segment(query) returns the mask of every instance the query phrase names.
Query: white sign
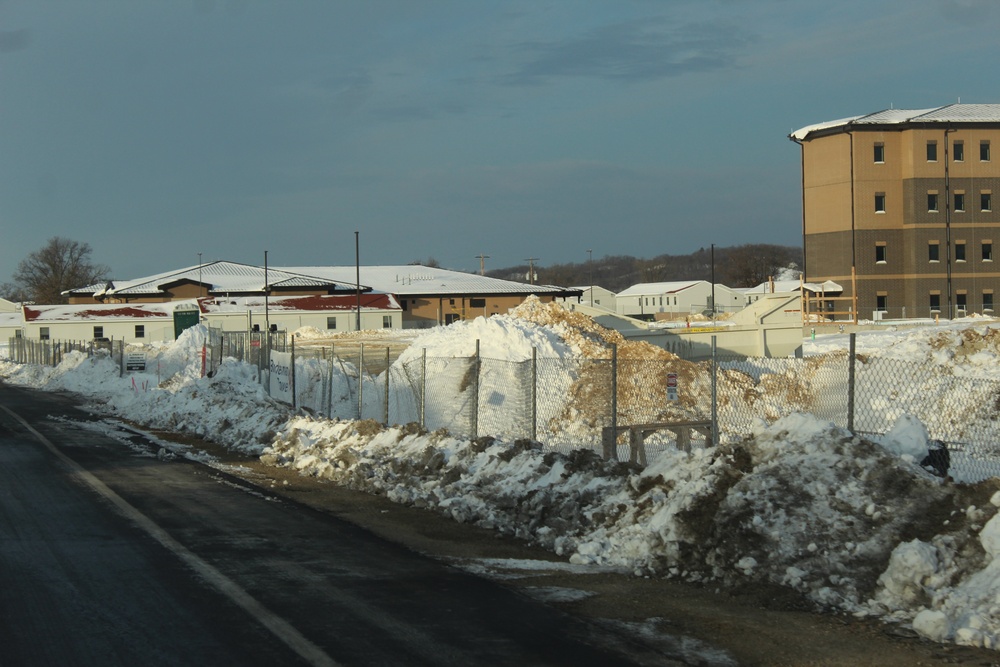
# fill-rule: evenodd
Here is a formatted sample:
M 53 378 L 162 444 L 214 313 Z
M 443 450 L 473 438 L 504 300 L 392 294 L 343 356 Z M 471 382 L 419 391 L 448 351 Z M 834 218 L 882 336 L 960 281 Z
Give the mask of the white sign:
M 293 397 L 291 379 L 291 369 L 292 357 L 290 353 L 272 351 L 270 355 L 269 376 L 269 393 L 271 397 L 289 404 L 293 404 Z
M 667 373 L 667 399 L 673 401 L 678 401 L 678 377 L 677 373 Z
M 146 354 L 143 352 L 129 352 L 126 354 L 125 365 L 126 371 L 145 371 L 146 367 Z

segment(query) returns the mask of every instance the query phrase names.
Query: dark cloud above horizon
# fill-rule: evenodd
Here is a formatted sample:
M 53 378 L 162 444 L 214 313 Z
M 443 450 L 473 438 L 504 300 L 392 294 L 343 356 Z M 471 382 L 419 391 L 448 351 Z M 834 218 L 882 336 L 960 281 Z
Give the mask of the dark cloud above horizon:
M 556 42 L 523 42 L 513 49 L 530 55 L 529 60 L 516 71 L 502 79 L 508 83 L 524 85 L 539 85 L 557 77 L 588 77 L 629 82 L 646 81 L 737 67 L 739 54 L 753 39 L 737 26 L 727 25 L 723 22 L 676 23 L 664 17 L 639 20 L 599 27 L 584 35 Z

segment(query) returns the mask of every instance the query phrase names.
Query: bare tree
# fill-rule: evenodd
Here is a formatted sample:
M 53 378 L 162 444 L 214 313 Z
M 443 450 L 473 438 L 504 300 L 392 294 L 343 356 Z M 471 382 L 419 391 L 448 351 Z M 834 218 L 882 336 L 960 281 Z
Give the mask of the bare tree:
M 67 303 L 67 298 L 62 292 L 70 289 L 82 287 L 106 280 L 110 270 L 109 266 L 93 264 L 90 260 L 92 250 L 89 244 L 56 236 L 52 238 L 40 249 L 33 252 L 20 262 L 13 276 L 15 286 L 24 300 L 47 304 Z

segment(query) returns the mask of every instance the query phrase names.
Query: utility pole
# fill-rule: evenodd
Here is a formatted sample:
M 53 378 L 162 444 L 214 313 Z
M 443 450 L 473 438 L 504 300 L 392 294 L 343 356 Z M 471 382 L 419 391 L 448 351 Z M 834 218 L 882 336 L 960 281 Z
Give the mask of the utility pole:
M 264 250 L 264 285 L 265 307 L 265 335 L 270 342 L 269 310 L 269 296 L 268 273 L 268 251 Z
M 483 276 L 485 275 L 485 260 L 491 257 L 481 254 L 477 257 L 480 261 L 480 275 Z
M 356 284 L 357 304 L 356 327 L 357 332 L 361 330 L 361 306 L 360 271 L 359 238 L 359 232 L 355 230 L 356 270 Z
M 529 262 L 529 284 L 534 285 L 534 278 L 535 276 L 533 266 L 534 261 L 538 261 L 539 258 L 530 257 L 525 260 Z
M 200 252 L 196 254 L 198 254 L 199 264 L 199 292 L 200 296 L 204 296 L 203 292 L 202 273 L 202 253 Z
M 588 249 L 588 267 L 589 271 L 590 293 L 590 301 L 588 305 L 594 308 L 593 291 L 594 286 L 593 281 L 592 249 Z

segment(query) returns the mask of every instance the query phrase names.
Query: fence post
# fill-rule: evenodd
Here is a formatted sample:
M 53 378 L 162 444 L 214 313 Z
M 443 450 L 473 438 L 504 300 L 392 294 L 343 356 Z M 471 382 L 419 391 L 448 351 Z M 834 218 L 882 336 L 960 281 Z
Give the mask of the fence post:
M 385 350 L 385 356 L 386 370 L 384 397 L 385 401 L 384 406 L 384 422 L 385 426 L 389 426 L 389 406 L 390 384 L 390 348 L 387 346 Z
M 856 334 L 852 332 L 849 336 L 848 378 L 847 417 L 847 428 L 850 432 L 854 432 L 855 392 L 856 352 Z
M 364 343 L 362 342 L 359 346 L 358 384 L 358 418 L 360 421 L 363 417 L 363 391 L 364 357 Z
M 718 432 L 717 407 L 717 338 L 714 334 L 711 338 L 712 368 L 711 391 L 711 417 L 712 445 L 718 445 L 720 440 Z
M 618 420 L 617 391 L 617 378 L 618 356 L 617 345 L 615 342 L 612 346 L 611 381 L 611 385 L 612 439 L 611 443 L 612 451 L 615 455 L 615 459 L 617 459 Z
M 292 404 L 293 412 L 297 409 L 295 371 L 295 339 L 293 335 L 291 342 L 291 346 L 290 355 L 291 357 L 289 371 L 289 386 L 292 397 Z
M 480 374 L 480 365 L 481 361 L 480 354 L 480 340 L 476 338 L 475 351 L 475 355 L 473 361 L 473 374 L 471 412 L 471 436 L 473 439 L 478 437 L 478 414 Z
M 420 424 L 421 428 L 425 428 L 425 418 L 426 396 L 427 385 L 426 378 L 426 369 L 427 347 L 422 348 L 421 369 L 421 380 L 420 403 Z
M 537 347 L 532 346 L 531 373 L 531 437 L 532 441 L 537 441 L 537 351 Z

